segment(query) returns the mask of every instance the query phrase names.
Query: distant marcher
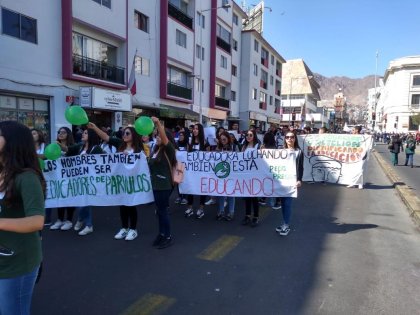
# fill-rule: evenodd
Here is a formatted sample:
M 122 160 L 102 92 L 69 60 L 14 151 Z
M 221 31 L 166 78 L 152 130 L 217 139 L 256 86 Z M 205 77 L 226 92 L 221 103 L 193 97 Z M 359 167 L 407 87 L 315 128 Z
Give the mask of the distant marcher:
M 391 162 L 394 166 L 398 165 L 398 156 L 401 151 L 402 153 L 402 142 L 399 136 L 399 134 L 394 134 L 396 135 L 392 136 L 391 141 L 388 147 L 391 153 Z
M 416 141 L 412 135 L 409 135 L 407 138 L 405 152 L 406 156 L 405 165 L 406 166 L 409 164 L 412 169 L 413 167 L 413 158 L 415 153 L 416 145 Z

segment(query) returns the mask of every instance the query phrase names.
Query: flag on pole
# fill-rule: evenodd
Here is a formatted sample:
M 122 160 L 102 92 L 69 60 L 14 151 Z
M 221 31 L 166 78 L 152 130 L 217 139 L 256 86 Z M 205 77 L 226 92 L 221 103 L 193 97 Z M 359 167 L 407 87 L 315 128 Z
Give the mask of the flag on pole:
M 136 88 L 136 83 L 135 66 L 135 54 L 133 61 L 131 70 L 129 79 L 129 83 L 128 86 L 130 91 L 132 95 L 135 95 L 137 91 Z

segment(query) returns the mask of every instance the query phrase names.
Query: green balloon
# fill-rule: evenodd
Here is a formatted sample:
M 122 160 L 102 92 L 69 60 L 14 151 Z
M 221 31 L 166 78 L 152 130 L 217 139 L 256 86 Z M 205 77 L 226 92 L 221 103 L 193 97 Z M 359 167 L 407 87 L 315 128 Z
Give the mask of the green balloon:
M 61 158 L 61 147 L 56 143 L 51 143 L 45 147 L 44 154 L 48 160 L 57 160 L 60 156 Z
M 65 117 L 68 122 L 73 125 L 84 125 L 88 123 L 89 121 L 86 111 L 80 106 L 71 106 L 66 109 L 65 113 Z
M 147 116 L 142 116 L 135 120 L 134 128 L 139 135 L 146 136 L 150 135 L 153 131 L 154 127 L 154 124 L 151 118 Z
M 38 157 L 39 160 L 39 164 L 42 172 L 45 168 L 45 163 L 43 159 L 39 158 Z

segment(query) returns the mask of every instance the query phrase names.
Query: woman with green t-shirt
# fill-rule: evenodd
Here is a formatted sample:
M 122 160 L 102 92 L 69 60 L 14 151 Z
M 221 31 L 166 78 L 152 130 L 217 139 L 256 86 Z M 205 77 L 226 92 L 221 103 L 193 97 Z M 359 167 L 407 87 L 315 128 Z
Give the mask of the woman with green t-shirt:
M 40 231 L 43 227 L 45 207 L 44 201 L 45 181 L 40 168 L 31 131 L 25 126 L 14 121 L 0 122 L 0 314 L 4 315 L 21 314 L 30 314 L 32 294 L 42 257 Z

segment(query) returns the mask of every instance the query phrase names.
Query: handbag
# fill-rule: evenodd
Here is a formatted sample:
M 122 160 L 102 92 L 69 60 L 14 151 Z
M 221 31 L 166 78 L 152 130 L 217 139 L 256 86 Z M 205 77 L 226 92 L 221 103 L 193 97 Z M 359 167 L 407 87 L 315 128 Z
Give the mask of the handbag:
M 172 167 L 166 152 L 164 152 L 164 154 L 166 158 L 171 169 L 171 176 L 173 184 L 179 184 L 183 182 L 185 169 L 185 165 L 181 162 L 177 161 L 175 166 Z

